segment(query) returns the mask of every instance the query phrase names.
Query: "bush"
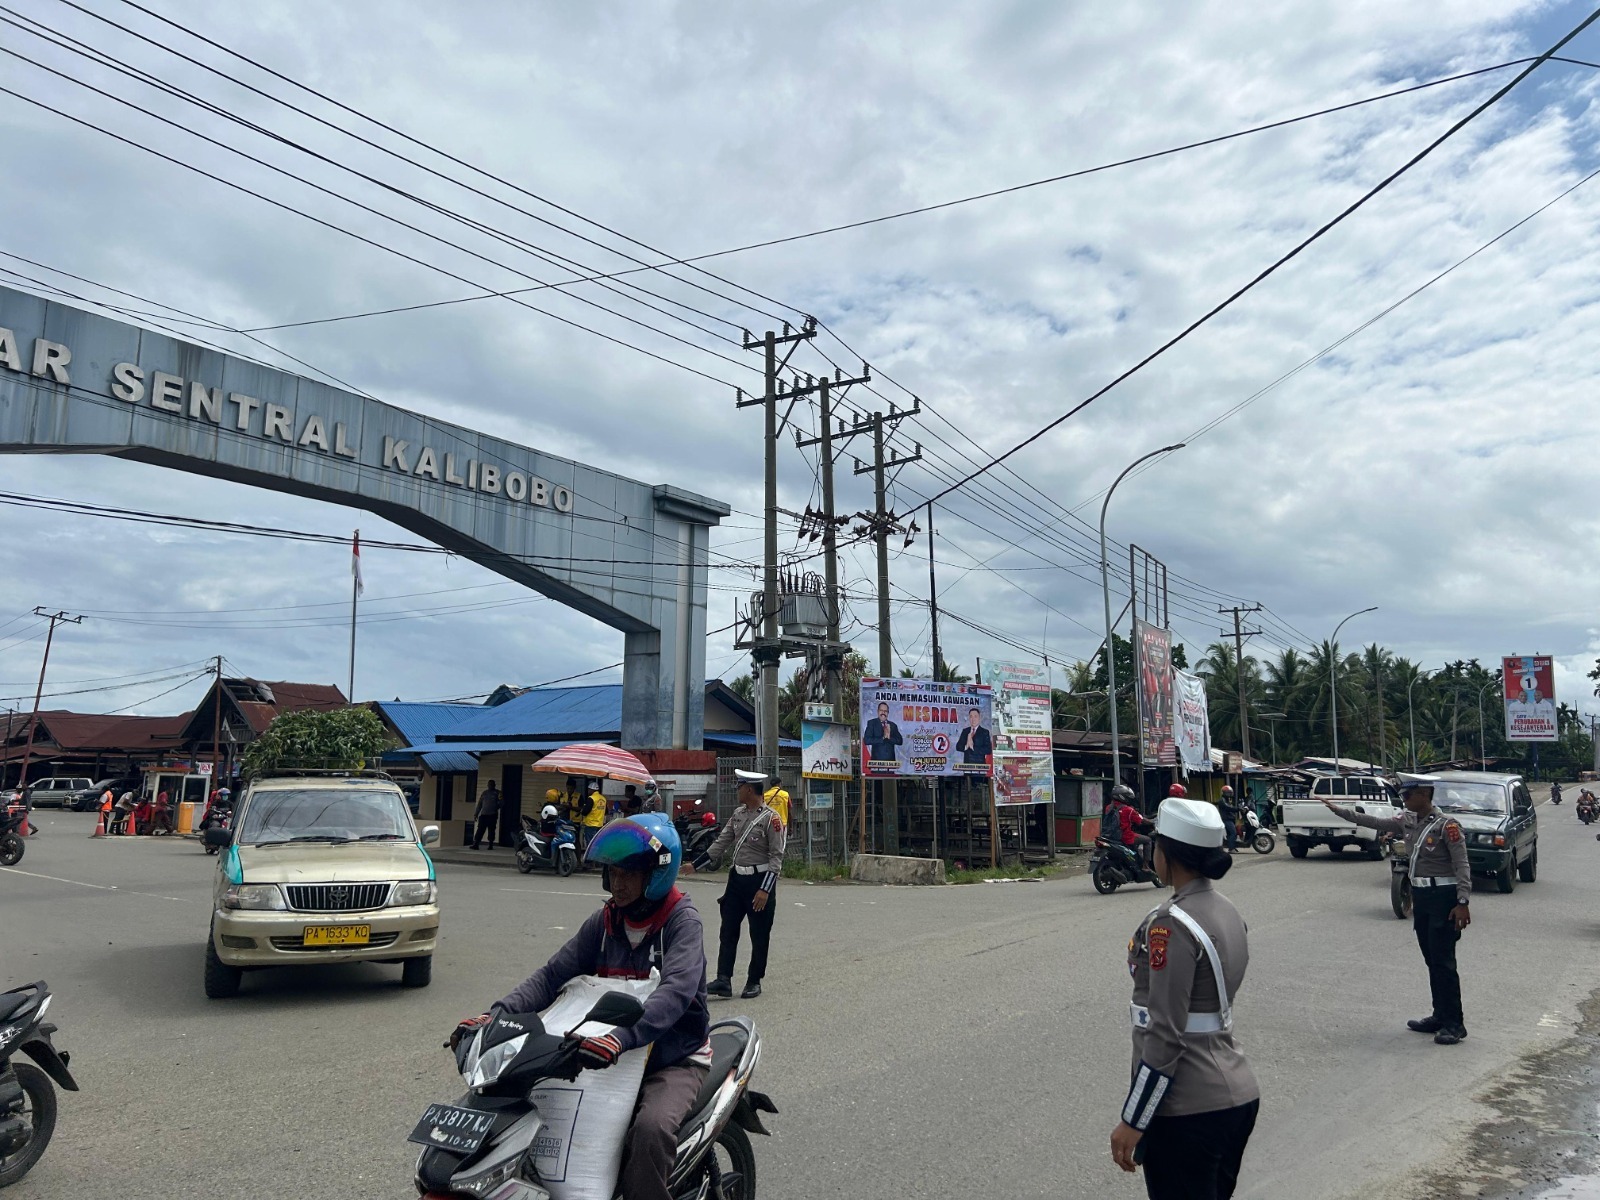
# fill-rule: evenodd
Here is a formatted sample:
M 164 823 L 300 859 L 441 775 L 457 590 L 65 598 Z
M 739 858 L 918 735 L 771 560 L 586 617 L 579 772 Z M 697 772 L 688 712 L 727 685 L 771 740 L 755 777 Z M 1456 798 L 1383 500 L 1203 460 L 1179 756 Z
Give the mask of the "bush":
M 278 715 L 262 735 L 245 750 L 242 772 L 248 777 L 270 770 L 295 768 L 345 770 L 361 769 L 369 759 L 376 758 L 394 744 L 377 715 L 368 708 L 352 707 L 331 711 L 304 710 Z

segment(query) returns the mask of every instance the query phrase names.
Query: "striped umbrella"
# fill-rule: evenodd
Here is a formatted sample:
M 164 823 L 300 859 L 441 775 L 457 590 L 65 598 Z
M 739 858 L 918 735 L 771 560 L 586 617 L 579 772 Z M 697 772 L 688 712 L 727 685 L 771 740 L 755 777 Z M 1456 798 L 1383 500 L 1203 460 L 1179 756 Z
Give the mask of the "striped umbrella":
M 616 780 L 621 782 L 645 785 L 654 782 L 651 773 L 635 755 L 614 746 L 594 743 L 578 743 L 561 748 L 546 755 L 531 765 L 529 770 L 578 777 Z

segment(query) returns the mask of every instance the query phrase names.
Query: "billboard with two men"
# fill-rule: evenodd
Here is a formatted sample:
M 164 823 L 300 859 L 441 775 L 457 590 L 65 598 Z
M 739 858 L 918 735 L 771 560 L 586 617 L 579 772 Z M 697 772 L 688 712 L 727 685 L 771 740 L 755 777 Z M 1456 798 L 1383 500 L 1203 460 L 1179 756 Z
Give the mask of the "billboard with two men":
M 995 748 L 992 721 L 991 688 L 982 685 L 911 679 L 864 679 L 860 689 L 862 775 L 868 778 L 947 776 L 990 776 Z

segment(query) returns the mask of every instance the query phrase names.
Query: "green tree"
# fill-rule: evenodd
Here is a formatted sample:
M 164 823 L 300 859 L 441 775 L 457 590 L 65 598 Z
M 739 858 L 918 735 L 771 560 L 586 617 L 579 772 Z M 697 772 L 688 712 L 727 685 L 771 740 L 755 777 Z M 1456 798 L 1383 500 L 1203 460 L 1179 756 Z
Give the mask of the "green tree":
M 304 710 L 278 715 L 259 738 L 246 749 L 242 763 L 245 776 L 253 776 L 265 771 L 289 768 L 324 769 L 359 769 L 395 744 L 375 712 L 363 706 L 328 711 Z

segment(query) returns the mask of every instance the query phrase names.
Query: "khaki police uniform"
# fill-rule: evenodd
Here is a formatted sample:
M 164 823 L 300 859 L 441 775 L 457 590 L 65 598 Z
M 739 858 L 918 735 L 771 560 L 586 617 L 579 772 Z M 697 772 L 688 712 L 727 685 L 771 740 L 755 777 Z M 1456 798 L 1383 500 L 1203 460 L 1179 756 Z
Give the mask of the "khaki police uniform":
M 1233 1194 L 1244 1150 L 1255 1123 L 1260 1094 L 1256 1078 L 1233 1036 L 1232 1001 L 1243 981 L 1249 958 L 1246 926 L 1235 907 L 1203 877 L 1187 884 L 1144 919 L 1129 942 L 1128 967 L 1134 981 L 1132 1002 L 1133 1080 L 1121 1114 L 1124 1122 L 1145 1134 L 1141 1144 L 1147 1191 L 1152 1200 L 1194 1196 L 1227 1198 Z
M 1412 887 L 1414 931 L 1429 974 L 1434 1020 L 1442 1027 L 1465 1027 L 1455 947 L 1461 935 L 1451 914 L 1456 905 L 1469 906 L 1472 884 L 1465 836 L 1458 821 L 1435 808 L 1421 817 L 1406 808 L 1398 818 L 1380 817 L 1336 805 L 1328 805 L 1339 816 L 1360 826 L 1403 836 L 1410 850 L 1409 875 Z
M 762 982 L 767 964 L 769 943 L 777 906 L 775 896 L 786 844 L 786 831 L 780 814 L 764 804 L 753 808 L 740 804 L 695 867 L 710 866 L 731 854 L 727 888 L 720 899 L 721 923 L 716 979 L 730 981 L 735 967 L 741 924 L 748 918 L 752 951 L 746 987 Z M 767 893 L 766 906 L 759 912 L 752 908 L 757 892 Z

